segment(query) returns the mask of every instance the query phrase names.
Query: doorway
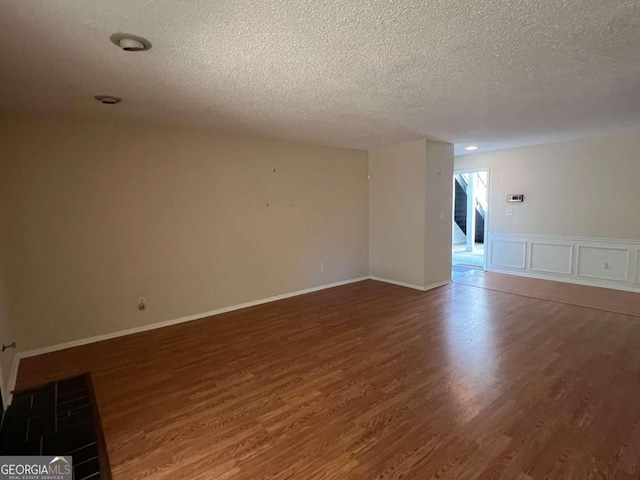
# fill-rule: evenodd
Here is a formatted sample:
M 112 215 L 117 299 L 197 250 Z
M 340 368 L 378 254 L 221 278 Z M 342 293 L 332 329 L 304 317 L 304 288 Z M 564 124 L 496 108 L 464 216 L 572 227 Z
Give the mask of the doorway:
M 470 170 L 460 170 L 454 171 L 453 186 L 453 201 L 452 270 L 452 279 L 465 277 L 486 271 L 486 251 L 485 247 L 487 238 L 489 211 L 489 168 Z

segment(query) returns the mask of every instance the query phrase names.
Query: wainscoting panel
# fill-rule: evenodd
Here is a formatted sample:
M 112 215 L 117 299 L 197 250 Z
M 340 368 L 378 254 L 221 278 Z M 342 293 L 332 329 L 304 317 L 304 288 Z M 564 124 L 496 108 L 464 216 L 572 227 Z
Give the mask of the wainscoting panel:
M 572 274 L 573 254 L 573 245 L 569 244 L 563 244 L 545 243 L 532 241 L 530 244 L 530 270 L 542 272 L 570 275 Z
M 488 270 L 493 271 L 595 286 L 640 292 L 640 241 L 581 237 L 549 236 L 517 234 L 489 233 L 489 249 Z
M 526 266 L 526 257 L 527 245 L 525 241 L 496 238 L 493 242 L 490 243 L 491 249 L 490 262 L 495 265 L 501 267 L 524 269 Z
M 578 246 L 578 267 L 577 272 L 578 276 L 607 280 L 626 282 L 628 278 L 629 262 L 630 253 L 629 249 L 621 248 L 586 246 Z

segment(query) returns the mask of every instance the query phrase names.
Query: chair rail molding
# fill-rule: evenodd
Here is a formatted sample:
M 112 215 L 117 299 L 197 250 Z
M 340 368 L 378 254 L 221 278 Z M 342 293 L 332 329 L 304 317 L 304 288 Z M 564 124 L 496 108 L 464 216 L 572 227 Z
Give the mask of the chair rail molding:
M 491 271 L 553 280 L 636 292 L 640 292 L 640 241 L 636 240 L 570 236 L 500 233 L 488 232 L 488 262 L 487 269 Z

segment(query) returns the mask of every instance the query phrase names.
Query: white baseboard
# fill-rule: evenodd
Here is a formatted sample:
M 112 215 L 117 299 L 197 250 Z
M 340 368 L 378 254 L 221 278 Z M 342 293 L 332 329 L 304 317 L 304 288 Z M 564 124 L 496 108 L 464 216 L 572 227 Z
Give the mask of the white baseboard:
M 617 286 L 604 285 L 596 281 L 586 281 L 573 278 L 569 278 L 551 277 L 547 275 L 537 274 L 526 271 L 518 271 L 496 268 L 490 268 L 486 271 L 490 272 L 524 277 L 537 279 L 546 280 L 577 285 L 594 287 L 611 289 L 630 292 L 633 293 L 640 293 L 640 290 L 636 288 L 623 286 Z
M 365 276 L 283 294 L 201 313 L 132 328 L 54 345 L 17 353 L 14 358 L 5 394 L 6 406 L 10 405 L 17 378 L 20 360 L 26 358 L 80 346 L 129 335 L 192 321 L 271 302 L 318 291 L 370 279 L 423 291 L 430 290 L 448 284 L 450 280 L 429 285 L 424 287 L 373 276 Z
M 165 327 L 200 319 L 267 303 L 335 287 L 358 282 L 371 278 L 364 276 L 356 278 L 278 295 L 197 314 L 123 330 L 40 348 L 17 353 L 14 358 L 5 394 L 6 406 L 10 405 L 15 387 L 19 365 L 21 359 L 102 341 L 133 334 Z
M 445 281 L 435 283 L 430 285 L 423 288 L 423 291 L 427 291 L 433 289 L 450 284 L 453 281 L 450 279 Z
M 432 284 L 423 287 L 418 285 L 406 283 L 384 278 L 374 276 L 370 276 L 369 279 L 405 287 L 415 289 L 421 291 L 427 291 L 450 283 L 452 280 L 448 280 Z
M 401 286 L 418 290 L 422 291 L 423 287 L 417 285 L 393 280 L 374 276 L 372 276 L 368 277 L 372 280 L 374 280 L 378 281 L 395 285 Z

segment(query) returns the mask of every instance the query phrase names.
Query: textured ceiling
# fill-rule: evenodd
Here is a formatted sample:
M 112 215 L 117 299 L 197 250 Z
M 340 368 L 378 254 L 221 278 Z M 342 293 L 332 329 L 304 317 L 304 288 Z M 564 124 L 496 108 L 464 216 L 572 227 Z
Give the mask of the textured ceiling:
M 640 0 L 214 0 L 2 0 L 0 8 L 0 108 L 78 117 L 130 117 L 170 124 L 225 129 L 331 145 L 366 148 L 426 137 L 456 143 L 458 152 L 466 143 L 477 143 L 484 150 L 579 137 L 640 126 Z M 154 46 L 149 52 L 125 53 L 111 43 L 109 36 L 120 31 L 147 37 Z M 104 107 L 92 99 L 97 93 L 124 97 L 121 105 Z

